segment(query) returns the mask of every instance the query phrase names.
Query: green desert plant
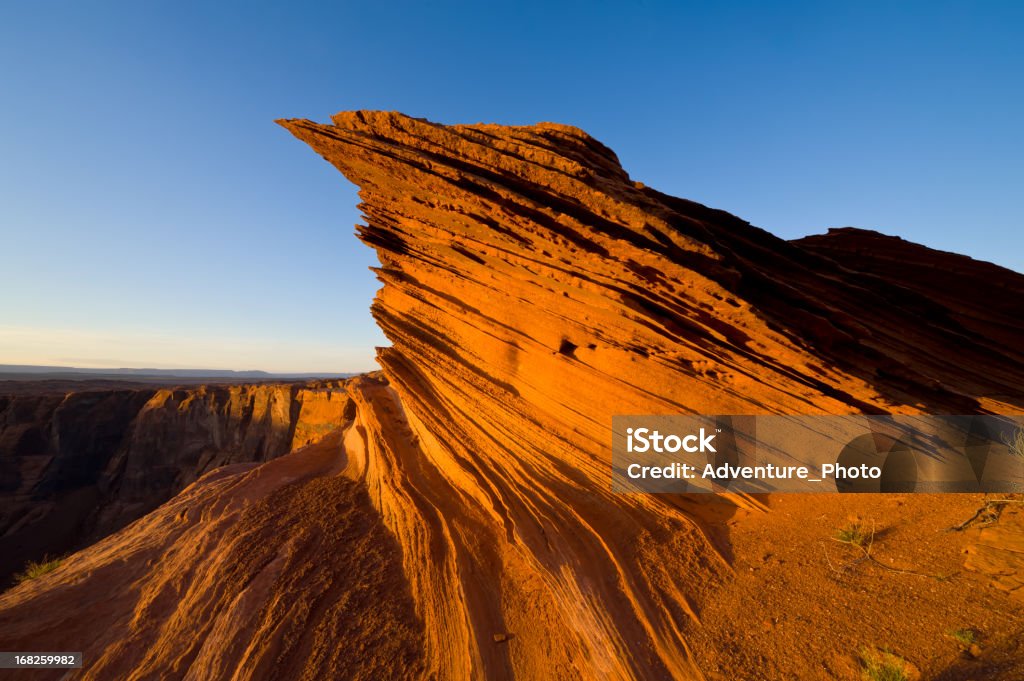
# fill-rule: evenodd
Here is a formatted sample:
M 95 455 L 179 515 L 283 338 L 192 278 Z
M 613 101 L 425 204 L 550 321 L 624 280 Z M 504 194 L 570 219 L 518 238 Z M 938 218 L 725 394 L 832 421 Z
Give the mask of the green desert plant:
M 826 549 L 824 554 L 830 568 L 834 573 L 842 573 L 860 564 L 869 563 L 890 572 L 929 578 L 939 581 L 945 581 L 951 578 L 955 573 L 947 574 L 935 574 L 908 569 L 898 568 L 878 560 L 872 553 L 878 535 L 873 521 L 870 527 L 857 516 L 851 516 L 849 523 L 845 526 L 836 530 L 831 540 L 836 542 L 849 545 L 858 549 L 861 555 L 857 558 L 844 564 L 837 569 L 833 564 Z
M 889 652 L 865 649 L 861 651 L 860 658 L 862 669 L 862 678 L 866 681 L 909 681 L 910 677 L 907 671 L 907 664 L 902 658 Z
M 846 526 L 837 530 L 835 534 L 835 539 L 840 542 L 854 545 L 860 547 L 864 547 L 870 543 L 873 535 L 873 530 L 867 527 L 859 521 L 855 521 L 850 523 Z
M 14 579 L 18 584 L 35 579 L 56 570 L 64 561 L 64 557 L 49 558 L 47 555 L 40 561 L 29 561 L 22 572 L 15 574 Z
M 947 634 L 955 640 L 965 646 L 970 646 L 977 643 L 977 634 L 975 630 L 971 628 L 962 628 L 960 629 L 952 630 Z

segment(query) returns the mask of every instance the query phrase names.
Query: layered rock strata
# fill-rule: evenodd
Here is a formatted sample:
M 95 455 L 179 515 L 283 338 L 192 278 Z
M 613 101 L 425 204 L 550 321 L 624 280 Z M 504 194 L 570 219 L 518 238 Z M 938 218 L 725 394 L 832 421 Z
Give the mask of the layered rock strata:
M 329 382 L 304 385 L 246 385 L 156 389 L 88 390 L 53 394 L 0 396 L 0 581 L 4 582 L 26 562 L 84 547 L 152 510 L 210 469 L 237 462 L 263 462 L 318 440 L 342 425 L 348 397 L 342 383 Z
M 295 119 L 281 123 L 359 185 L 365 221 L 358 235 L 378 252 L 380 289 L 372 313 L 393 345 L 378 352 L 384 376 L 355 378 L 347 387 L 353 405 L 338 438 L 252 469 L 231 467 L 197 482 L 178 498 L 42 578 L 0 596 L 0 642 L 45 641 L 55 651 L 82 637 L 87 623 L 75 615 L 32 618 L 33 605 L 71 601 L 107 591 L 116 632 L 89 638 L 88 651 L 102 662 L 82 673 L 85 678 L 145 678 L 147 673 L 182 678 L 278 678 L 285 671 L 316 677 L 317 667 L 300 663 L 307 651 L 333 676 L 352 660 L 351 678 L 524 679 L 708 679 L 686 635 L 701 626 L 698 602 L 730 580 L 729 517 L 761 508 L 763 500 L 721 496 L 623 495 L 610 492 L 611 416 L 642 413 L 1001 413 L 1024 406 L 1024 331 L 1011 306 L 970 317 L 961 301 L 982 299 L 988 288 L 940 293 L 919 273 L 887 278 L 867 259 L 842 258 L 851 245 L 826 236 L 811 244 L 787 243 L 726 213 L 657 192 L 631 180 L 609 149 L 575 127 L 547 124 L 526 127 L 444 126 L 390 112 L 339 113 L 330 125 Z M 338 622 L 374 616 L 358 583 L 341 583 L 338 575 L 359 573 L 370 525 L 339 542 L 322 521 L 322 513 L 357 513 L 312 502 L 349 498 L 343 480 L 366 492 L 365 504 L 398 548 L 376 555 L 382 631 L 400 631 L 394 651 L 365 634 L 330 639 Z M 252 545 L 233 541 L 234 527 L 253 528 L 262 539 L 256 562 L 244 558 Z M 1021 275 L 986 269 L 1007 291 L 1021 290 Z M 212 555 L 228 579 L 199 566 Z M 205 571 L 190 580 L 167 577 L 189 568 Z M 115 572 L 125 554 L 132 573 Z M 158 555 L 172 556 L 166 569 L 155 561 Z M 298 598 L 294 613 L 280 606 Z
M 597 675 L 604 678 L 697 677 L 678 631 L 694 615 L 686 597 L 724 566 L 698 527 L 706 509 L 686 509 L 687 499 L 614 495 L 608 489 L 611 416 L 634 413 L 1018 413 L 1024 396 L 1024 324 L 1004 309 L 991 311 L 1001 326 L 973 326 L 911 276 L 889 278 L 823 254 L 824 237 L 815 249 L 787 243 L 730 215 L 657 192 L 631 180 L 610 150 L 577 128 L 548 124 L 529 127 L 443 126 L 393 113 L 339 113 L 326 125 L 298 119 L 281 123 L 358 185 L 365 223 L 357 234 L 378 252 L 382 287 L 372 311 L 392 344 L 378 356 L 413 431 L 416 449 L 381 450 L 369 480 L 375 501 L 404 547 L 413 593 L 427 624 L 428 657 L 445 678 Z M 997 268 L 988 274 L 1009 290 L 1021 290 L 1022 276 Z M 495 648 L 489 634 L 516 631 L 517 645 Z M 983 302 L 985 289 L 961 282 L 961 296 Z

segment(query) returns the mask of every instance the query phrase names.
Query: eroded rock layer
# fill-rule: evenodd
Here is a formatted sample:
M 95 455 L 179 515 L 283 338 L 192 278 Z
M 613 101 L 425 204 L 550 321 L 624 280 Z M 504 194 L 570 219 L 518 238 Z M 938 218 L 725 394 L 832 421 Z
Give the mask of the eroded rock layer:
M 418 620 L 402 572 L 398 546 L 381 522 L 362 485 L 338 473 L 344 469 L 337 434 L 265 464 L 230 464 L 207 474 L 163 506 L 123 530 L 68 558 L 56 571 L 0 594 L 0 643 L 22 649 L 83 650 L 85 662 L 79 679 L 396 679 L 422 676 L 422 623 Z M 64 669 L 7 671 L 5 679 L 66 679 Z
M 322 382 L 306 384 L 235 385 L 156 389 L 81 390 L 46 394 L 0 396 L 0 584 L 29 560 L 58 555 L 87 545 L 151 511 L 209 470 L 232 463 L 266 461 L 316 441 L 340 427 L 349 400 L 342 382 Z
M 1008 291 L 1023 290 L 1020 274 L 963 264 L 963 288 L 939 287 L 918 269 L 891 278 L 855 246 L 876 238 L 860 231 L 807 243 L 787 243 L 726 213 L 656 192 L 630 180 L 611 151 L 578 129 L 565 126 L 444 126 L 392 113 L 341 113 L 328 125 L 299 120 L 281 122 L 359 186 L 366 223 L 358 235 L 378 253 L 382 283 L 372 311 L 393 345 L 378 352 L 384 375 L 352 379 L 340 430 L 320 443 L 256 467 L 233 465 L 202 478 L 169 503 L 41 577 L 0 595 L 0 648 L 17 649 L 29 640 L 57 651 L 86 638 L 87 678 L 167 678 L 710 679 L 755 678 L 772 668 L 784 678 L 811 678 L 823 668 L 817 657 L 792 665 L 793 645 L 765 665 L 744 607 L 731 607 L 702 638 L 701 617 L 719 596 L 734 604 L 763 586 L 753 570 L 772 561 L 773 542 L 787 541 L 786 563 L 776 574 L 822 589 L 820 545 L 833 529 L 799 532 L 822 513 L 815 505 L 796 509 L 783 537 L 755 499 L 704 495 L 617 495 L 610 493 L 611 416 L 634 413 L 1017 412 L 1024 404 L 1023 324 L 1010 301 L 975 315 L 968 304 L 991 289 L 963 290 L 982 280 Z M 830 651 L 837 644 L 817 601 L 787 602 L 789 641 Z M 944 601 L 958 585 L 947 580 L 926 592 L 886 575 L 899 599 L 882 600 L 862 617 L 865 631 L 895 604 Z M 739 517 L 766 517 L 756 528 L 758 556 L 735 556 L 724 530 Z M 885 643 L 910 648 L 922 627 L 951 625 L 907 620 Z M 70 605 L 103 592 L 102 630 Z M 738 564 L 750 565 L 746 592 L 727 591 Z M 924 515 L 939 499 L 917 495 L 906 506 Z M 829 665 L 855 679 L 860 675 L 852 658 Z M 1010 615 L 992 621 L 1006 639 Z M 750 660 L 761 667 L 731 668 L 732 660 Z M 930 258 L 926 249 L 911 253 L 922 264 Z
M 921 287 L 856 271 L 820 251 L 784 242 L 726 213 L 659 193 L 630 180 L 611 151 L 579 129 L 546 123 L 531 127 L 443 126 L 393 113 L 339 113 L 328 126 L 298 119 L 281 123 L 359 186 L 366 223 L 357 233 L 378 252 L 382 287 L 372 309 L 392 345 L 378 355 L 413 431 L 416 447 L 379 447 L 369 466 L 370 493 L 402 545 L 414 598 L 426 625 L 428 662 L 442 678 L 506 677 L 699 678 L 679 632 L 693 615 L 687 597 L 725 566 L 693 522 L 708 510 L 684 509 L 682 499 L 612 495 L 608 489 L 611 415 L 635 413 L 971 413 L 1021 408 L 1024 362 L 1021 345 L 1022 321 L 999 312 L 1001 337 L 968 323 Z M 1020 289 L 1021 275 L 997 270 L 1006 287 Z M 491 634 L 515 633 L 515 645 L 495 646 Z

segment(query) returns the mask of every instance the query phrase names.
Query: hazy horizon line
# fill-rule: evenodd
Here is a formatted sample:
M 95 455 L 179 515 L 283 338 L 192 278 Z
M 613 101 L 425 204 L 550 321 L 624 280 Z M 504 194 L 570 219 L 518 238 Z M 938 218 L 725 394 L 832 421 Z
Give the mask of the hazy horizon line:
M 270 377 L 281 376 L 325 377 L 341 377 L 362 374 L 376 369 L 362 370 L 330 371 L 309 370 L 289 371 L 278 371 L 255 368 L 239 369 L 216 367 L 174 366 L 130 366 L 123 364 L 116 366 L 89 366 L 54 364 L 11 364 L 0 362 L 0 373 L 13 373 L 26 375 L 64 372 L 69 373 L 119 373 L 128 375 L 171 374 L 184 376 L 209 374 L 236 375 L 262 375 Z

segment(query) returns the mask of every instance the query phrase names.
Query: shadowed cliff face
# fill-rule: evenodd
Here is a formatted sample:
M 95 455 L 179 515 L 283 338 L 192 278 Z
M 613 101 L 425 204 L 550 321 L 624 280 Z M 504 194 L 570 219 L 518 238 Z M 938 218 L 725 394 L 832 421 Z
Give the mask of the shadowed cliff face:
M 230 463 L 265 461 L 317 440 L 341 426 L 348 398 L 341 383 L 316 386 L 269 385 L 97 391 L 0 397 L 0 583 L 28 561 L 86 546 L 157 507 L 205 472 Z
M 897 238 L 869 231 L 846 228 L 829 230 L 827 234 L 808 237 L 793 242 L 803 248 L 830 258 L 855 272 L 859 283 L 870 286 L 906 289 L 930 301 L 937 317 L 958 331 L 962 337 L 984 348 L 991 359 L 972 368 L 978 374 L 985 375 L 1005 370 L 1004 354 L 1018 360 L 1022 349 L 1020 342 L 1024 327 L 1024 278 L 990 263 L 977 261 L 962 255 L 938 251 Z
M 401 572 L 397 545 L 368 501 L 365 487 L 339 475 L 338 438 L 336 434 L 264 465 L 232 464 L 207 474 L 170 501 L 125 529 L 68 558 L 58 570 L 0 595 L 0 644 L 27 649 L 50 646 L 87 651 L 81 679 L 401 679 L 421 675 L 422 624 L 417 618 Z M 5 678 L 65 679 L 66 670 L 6 671 Z
M 1024 405 L 1021 321 L 996 308 L 978 325 L 919 277 L 890 278 L 842 258 L 849 245 L 788 243 L 723 212 L 656 192 L 630 180 L 611 151 L 578 129 L 565 126 L 442 126 L 392 113 L 340 113 L 329 126 L 298 120 L 281 123 L 359 185 L 365 222 L 358 235 L 378 252 L 382 285 L 372 312 L 393 345 L 378 353 L 384 376 L 355 378 L 346 385 L 352 404 L 339 437 L 252 469 L 231 467 L 203 479 L 156 512 L 75 557 L 55 572 L 0 596 L 0 642 L 40 641 L 56 651 L 89 634 L 91 625 L 75 614 L 30 618 L 31 603 L 69 603 L 101 590 L 111 594 L 105 621 L 127 623 L 124 633 L 88 637 L 87 656 L 102 660 L 84 678 L 139 678 L 158 669 L 173 677 L 269 678 L 293 668 L 312 678 L 318 670 L 299 664 L 304 650 L 323 657 L 322 677 L 343 674 L 345 658 L 367 663 L 352 678 L 527 679 L 647 679 L 756 678 L 756 673 L 702 668 L 703 660 L 735 657 L 700 638 L 711 599 L 738 584 L 725 527 L 739 517 L 761 517 L 762 500 L 721 496 L 617 495 L 610 493 L 611 416 L 615 414 L 710 413 L 1003 412 Z M 363 570 L 361 548 L 380 544 L 373 569 L 386 577 L 381 630 L 396 631 L 396 650 L 383 661 L 366 633 L 324 641 L 338 619 L 376 617 L 341 575 Z M 353 513 L 372 512 L 398 546 L 388 550 L 369 521 L 341 541 L 332 533 L 319 554 L 313 549 L 325 528 L 317 495 L 351 495 Z M 805 568 L 806 555 L 820 552 L 820 534 L 776 536 L 769 521 L 757 532 L 802 547 L 782 573 L 798 581 L 828 567 Z M 187 584 L 176 574 L 206 560 L 241 566 L 223 583 L 208 571 Z M 804 674 L 792 653 L 771 661 L 781 678 L 809 678 L 822 672 L 818 657 Z M 233 533 L 235 524 L 262 532 L 257 568 Z M 324 598 L 300 601 L 301 630 L 286 629 L 280 602 L 312 593 Z M 899 599 L 865 602 L 856 625 L 884 619 Z M 896 592 L 940 604 L 961 587 L 945 583 L 923 595 L 902 584 Z M 921 623 L 887 625 L 892 645 L 916 643 Z M 821 498 L 792 511 L 794 533 L 822 514 Z M 828 619 L 807 599 L 785 606 L 813 626 Z M 939 498 L 917 495 L 892 514 L 927 511 Z M 996 268 L 987 274 L 1020 291 L 1022 277 Z M 827 651 L 837 640 L 827 635 L 798 641 Z M 137 552 L 140 544 L 170 558 L 168 566 Z M 291 568 L 306 570 L 306 587 L 294 579 Z M 273 517 L 275 507 L 290 520 L 287 530 Z M 744 609 L 729 612 L 747 628 Z

